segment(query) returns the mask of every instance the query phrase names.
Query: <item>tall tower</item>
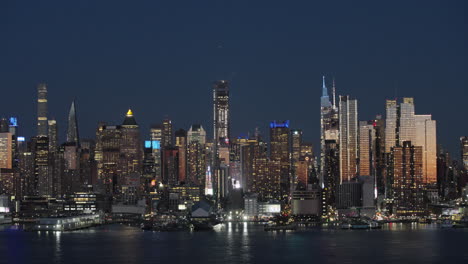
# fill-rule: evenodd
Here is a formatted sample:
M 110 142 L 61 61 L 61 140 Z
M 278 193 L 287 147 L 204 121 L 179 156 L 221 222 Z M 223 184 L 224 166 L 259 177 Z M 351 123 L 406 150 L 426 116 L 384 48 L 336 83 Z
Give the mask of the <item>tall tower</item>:
M 37 115 L 37 136 L 43 136 L 47 137 L 48 136 L 47 119 L 47 88 L 46 84 L 42 83 L 38 85 L 37 90 L 38 94 Z
M 122 175 L 126 177 L 121 183 L 129 184 L 128 179 L 129 181 L 130 174 L 135 173 L 141 173 L 142 155 L 142 148 L 140 138 L 139 126 L 138 125 L 131 109 L 129 109 L 121 126 L 122 136 L 120 148 L 121 170 Z
M 348 96 L 339 96 L 339 146 L 340 168 L 340 184 L 345 181 L 349 181 L 354 178 L 357 174 L 358 145 L 358 117 L 357 100 L 352 99 Z
M 79 139 L 78 124 L 77 120 L 76 111 L 75 101 L 72 101 L 68 117 L 68 122 L 67 137 L 66 139 L 68 143 L 76 143 L 76 145 L 79 145 Z
M 463 136 L 461 137 L 460 138 L 460 142 L 461 160 L 462 160 L 463 166 L 465 170 L 468 170 L 468 136 Z
M 290 151 L 290 142 L 289 135 L 290 137 L 289 126 L 289 120 L 282 122 L 278 122 L 274 121 L 270 123 L 270 159 L 279 163 L 280 169 L 280 173 L 279 177 L 280 181 L 280 193 L 281 199 L 286 201 L 289 195 L 290 189 L 290 161 L 289 157 Z
M 180 129 L 175 132 L 176 144 L 177 149 L 178 147 L 179 155 L 179 162 L 178 166 L 179 170 L 178 177 L 179 177 L 179 181 L 183 182 L 187 182 L 187 176 L 186 178 L 187 172 L 187 134 L 185 130 L 184 129 Z
M 415 142 L 416 138 L 415 117 L 415 111 L 414 98 L 403 98 L 403 102 L 400 104 L 399 133 L 399 145 L 402 145 L 403 141 L 408 141 Z
M 163 120 L 162 128 L 163 126 L 162 135 L 162 146 L 163 148 L 167 147 L 171 147 L 174 146 L 173 137 L 173 128 L 172 121 L 169 119 L 165 119 L 166 120 Z
M 230 122 L 229 99 L 229 89 L 227 81 L 222 80 L 214 83 L 213 88 L 214 126 L 214 141 L 218 144 L 228 144 L 230 136 Z
M 56 152 L 58 145 L 58 131 L 57 124 L 56 120 L 52 119 L 48 120 L 48 128 L 49 146 L 49 151 L 52 152 Z
M 212 167 L 211 165 L 213 179 L 212 180 L 214 188 L 214 194 L 217 199 L 218 205 L 219 206 L 219 200 L 227 195 L 228 188 L 226 186 L 229 177 L 227 172 L 229 163 L 230 123 L 229 96 L 229 89 L 227 81 L 223 80 L 214 82 L 213 87 L 213 119 L 214 131 L 212 157 Z
M 397 215 L 411 216 L 417 214 L 424 214 L 425 210 L 424 205 L 424 192 L 422 187 L 423 183 L 422 147 L 413 145 L 408 141 L 404 141 L 401 146 L 399 146 L 392 148 L 391 163 L 391 168 L 393 176 L 393 191 L 394 205 Z
M 327 89 L 325 82 L 325 77 L 323 76 L 322 90 L 321 103 L 320 113 L 321 119 L 321 143 L 320 162 L 321 166 L 320 173 L 320 183 L 322 187 L 326 187 L 327 183 L 326 182 L 331 179 L 325 179 L 328 177 L 336 177 L 329 173 L 332 169 L 327 162 L 326 154 L 327 150 L 331 150 L 329 146 L 326 146 L 327 142 L 332 146 L 335 147 L 337 146 L 339 134 L 338 127 L 339 122 L 338 117 L 338 110 L 335 104 L 330 102 Z M 333 93 L 335 92 L 335 88 L 333 85 Z M 334 151 L 337 153 L 338 150 Z
M 437 184 L 437 153 L 436 130 L 436 121 L 432 119 L 432 115 L 415 115 L 415 129 L 416 139 L 414 145 L 417 146 L 422 146 L 423 162 L 423 183 L 431 184 L 433 185 Z
M 398 129 L 397 125 L 398 119 L 398 108 L 397 101 L 395 100 L 386 100 L 386 116 L 385 123 L 386 121 L 385 128 L 385 153 L 390 153 L 392 147 L 396 146 L 396 145 L 398 141 L 398 133 L 397 129 Z

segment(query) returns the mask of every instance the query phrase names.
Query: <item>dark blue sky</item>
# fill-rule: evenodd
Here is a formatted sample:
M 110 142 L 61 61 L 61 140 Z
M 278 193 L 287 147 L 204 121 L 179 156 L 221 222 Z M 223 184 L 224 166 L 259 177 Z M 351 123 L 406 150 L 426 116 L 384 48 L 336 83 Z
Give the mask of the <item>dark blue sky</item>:
M 465 0 L 443 1 L 244 1 L 201 0 L 192 1 L 82 1 L 0 1 L 0 81 L 1 91 L 0 116 L 19 116 L 22 133 L 29 137 L 35 132 L 35 91 L 37 83 L 45 81 L 49 88 L 49 116 L 57 118 L 63 136 L 66 125 L 65 121 L 71 100 L 76 96 L 81 136 L 94 138 L 97 122 L 121 123 L 128 107 L 132 107 L 145 135 L 150 124 L 160 122 L 166 115 L 174 120 L 175 127 L 188 128 L 191 123 L 202 123 L 211 135 L 212 101 L 211 83 L 219 78 L 231 80 L 232 130 L 234 136 L 258 127 L 266 134 L 269 120 L 291 119 L 291 126 L 304 129 L 305 139 L 317 145 L 319 136 L 319 106 L 322 74 L 336 77 L 337 93 L 358 97 L 360 119 L 365 120 L 385 111 L 385 98 L 414 96 L 417 114 L 432 114 L 438 123 L 438 140 L 452 151 L 458 151 L 459 136 L 468 134 L 467 110 L 468 66 L 468 5 Z

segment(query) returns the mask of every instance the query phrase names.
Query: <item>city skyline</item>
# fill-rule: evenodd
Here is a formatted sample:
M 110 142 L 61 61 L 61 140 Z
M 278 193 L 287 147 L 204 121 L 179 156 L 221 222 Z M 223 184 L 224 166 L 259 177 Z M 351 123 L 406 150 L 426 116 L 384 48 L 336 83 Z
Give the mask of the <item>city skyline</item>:
M 287 7 L 273 3 L 263 5 L 256 2 L 246 11 L 241 4 L 220 4 L 201 3 L 197 6 L 191 5 L 177 13 L 165 13 L 160 10 L 180 10 L 171 4 L 127 7 L 119 4 L 108 6 L 99 3 L 93 6 L 85 2 L 73 7 L 66 4 L 55 5 L 46 3 L 34 7 L 37 12 L 31 13 L 23 7 L 8 2 L 5 23 L 0 23 L 0 32 L 8 41 L 1 43 L 0 81 L 11 99 L 0 105 L 0 112 L 7 116 L 18 116 L 23 127 L 33 126 L 35 119 L 32 98 L 21 95 L 33 94 L 38 83 L 46 82 L 49 87 L 49 117 L 56 119 L 62 140 L 70 102 L 76 97 L 82 138 L 92 138 L 98 122 L 118 123 L 128 107 L 133 109 L 144 131 L 152 124 L 168 116 L 178 128 L 188 129 L 192 123 L 202 124 L 211 135 L 211 100 L 208 96 L 212 82 L 219 79 L 227 79 L 231 85 L 232 112 L 231 123 L 233 136 L 252 131 L 259 126 L 263 134 L 267 134 L 269 120 L 290 120 L 293 127 L 304 130 L 304 139 L 319 145 L 319 117 L 317 99 L 321 94 L 319 82 L 322 75 L 328 76 L 327 85 L 331 88 L 331 78 L 335 77 L 337 94 L 350 95 L 359 100 L 361 120 L 370 120 L 377 114 L 385 115 L 385 99 L 414 97 L 420 112 L 430 114 L 437 120 L 439 141 L 455 155 L 459 151 L 457 139 L 467 130 L 467 124 L 457 122 L 458 105 L 463 105 L 463 89 L 466 85 L 466 42 L 462 12 L 465 2 L 440 3 L 429 1 L 422 5 L 406 2 L 403 10 L 397 1 L 383 9 L 374 4 L 361 3 L 351 7 L 345 2 L 339 10 L 326 3 L 305 3 Z M 98 13 L 109 9 L 122 16 L 110 15 L 109 20 L 103 21 Z M 25 129 L 21 132 L 29 137 L 35 133 Z M 221 16 L 226 19 L 219 19 L 216 26 L 210 22 Z M 258 20 L 256 14 L 261 11 L 263 20 Z M 84 21 L 79 18 L 84 15 L 90 18 Z M 173 107 L 176 101 L 182 107 Z M 170 19 L 171 23 L 159 23 Z M 31 39 L 40 40 L 32 44 Z M 198 12 L 186 12 L 192 9 Z

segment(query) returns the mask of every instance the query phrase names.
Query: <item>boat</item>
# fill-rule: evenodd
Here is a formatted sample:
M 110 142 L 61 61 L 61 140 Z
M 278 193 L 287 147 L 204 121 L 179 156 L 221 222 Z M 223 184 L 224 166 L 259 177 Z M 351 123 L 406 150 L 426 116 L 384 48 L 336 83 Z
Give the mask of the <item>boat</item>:
M 382 226 L 379 222 L 375 221 L 369 221 L 369 225 L 370 229 L 381 229 L 382 227 Z
M 351 228 L 351 224 L 349 223 L 341 223 L 340 225 L 340 229 L 350 229 Z
M 73 216 L 59 217 L 40 218 L 38 222 L 25 230 L 30 231 L 69 231 L 81 229 L 90 227 L 100 225 L 104 222 L 103 218 L 103 214 L 85 214 Z
M 267 231 L 282 231 L 291 230 L 295 230 L 297 229 L 297 225 L 293 224 L 284 225 L 272 224 L 267 224 L 264 226 L 264 230 Z
M 364 229 L 368 229 L 370 228 L 370 224 L 365 221 L 361 220 L 356 220 L 351 223 L 351 229 L 359 229 L 357 230 Z
M 452 228 L 454 226 L 452 221 L 448 219 L 447 219 L 443 221 L 442 222 L 440 225 L 441 228 Z

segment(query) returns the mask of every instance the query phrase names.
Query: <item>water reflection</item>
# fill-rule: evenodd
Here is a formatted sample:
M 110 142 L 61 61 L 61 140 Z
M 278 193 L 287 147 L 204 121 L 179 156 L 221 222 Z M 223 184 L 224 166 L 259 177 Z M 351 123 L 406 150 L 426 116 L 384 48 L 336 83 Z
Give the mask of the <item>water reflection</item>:
M 419 263 L 442 262 L 449 260 L 453 262 L 462 262 L 468 259 L 467 253 L 463 248 L 468 232 L 460 229 L 443 230 L 434 225 L 392 223 L 384 225 L 381 230 L 349 230 L 312 228 L 289 232 L 265 232 L 262 225 L 258 224 L 238 222 L 219 225 L 211 232 L 144 232 L 137 228 L 120 225 L 107 226 L 71 232 L 11 232 L 3 231 L 0 237 L 0 253 L 10 263 L 145 263 L 174 263 L 192 261 L 199 263 L 295 263 L 299 262 L 336 263 L 345 263 L 354 262 L 358 259 L 360 263 L 393 263 L 397 262 L 408 263 Z

